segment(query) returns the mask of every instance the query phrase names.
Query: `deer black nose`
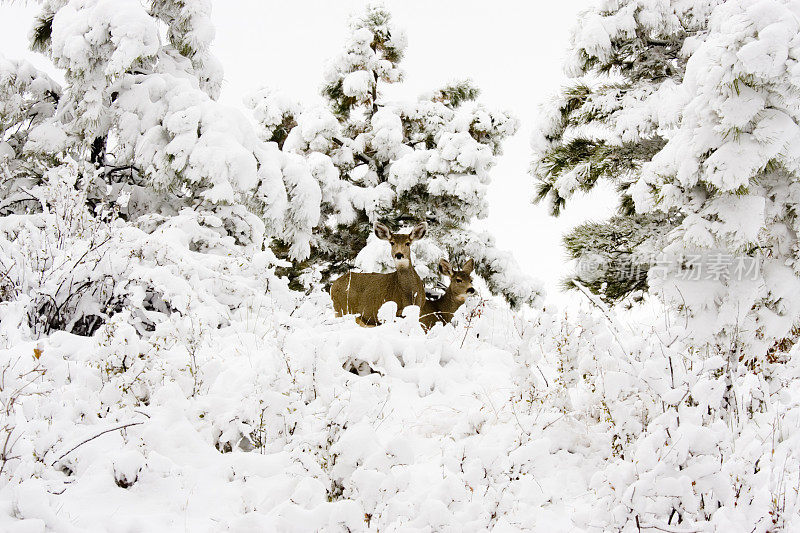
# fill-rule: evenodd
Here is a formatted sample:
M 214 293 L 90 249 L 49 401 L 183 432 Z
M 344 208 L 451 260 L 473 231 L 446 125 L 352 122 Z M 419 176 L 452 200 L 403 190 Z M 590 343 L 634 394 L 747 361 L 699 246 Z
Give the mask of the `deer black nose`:
M 467 289 L 466 293 L 469 294 L 473 294 L 475 293 L 475 289 L 471 287 Z
M 395 257 L 398 261 L 399 260 L 403 259 L 403 254 L 401 253 L 397 253 L 396 255 L 395 253 Z

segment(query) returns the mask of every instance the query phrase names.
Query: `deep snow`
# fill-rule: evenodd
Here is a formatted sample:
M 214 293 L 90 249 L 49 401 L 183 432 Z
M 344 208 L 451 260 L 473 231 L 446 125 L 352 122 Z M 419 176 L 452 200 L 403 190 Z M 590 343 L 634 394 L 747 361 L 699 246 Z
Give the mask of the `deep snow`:
M 674 368 L 675 387 L 665 384 L 661 359 L 646 344 L 665 332 L 636 325 L 639 338 L 618 334 L 629 326 L 606 311 L 590 308 L 570 312 L 542 311 L 522 317 L 491 301 L 461 311 L 455 325 L 439 326 L 425 336 L 412 316 L 375 328 L 358 328 L 350 318 L 334 318 L 327 294 L 320 292 L 280 304 L 268 294 L 230 317 L 230 324 L 212 332 L 195 331 L 189 318 L 182 337 L 157 336 L 149 341 L 139 339 L 124 319 L 112 320 L 91 339 L 59 332 L 38 341 L 19 341 L 1 352 L 4 407 L 12 390 L 21 390 L 3 429 L 11 428 L 14 458 L 4 466 L 13 479 L 0 490 L 0 528 L 6 531 L 482 531 L 521 531 L 635 530 L 637 512 L 640 525 L 666 525 L 647 518 L 648 508 L 637 500 L 635 484 L 652 502 L 671 501 L 690 524 L 666 528 L 671 531 L 759 529 L 759 500 L 782 488 L 787 511 L 797 508 L 797 464 L 798 374 L 795 364 L 783 371 L 783 389 L 733 437 L 700 419 L 715 401 L 697 393 L 703 386 L 708 393 L 719 383 L 703 373 L 709 362 L 692 376 L 690 357 L 677 357 L 667 337 L 655 343 L 685 371 Z M 732 499 L 731 474 L 719 465 L 726 465 L 759 464 L 771 477 L 738 481 L 756 500 Z M 731 506 L 707 511 L 718 523 L 695 521 L 703 512 L 687 508 L 697 481 L 697 493 L 729 494 Z M 685 434 L 665 443 L 659 418 L 670 417 L 672 402 L 684 423 L 668 428 Z M 696 407 L 685 406 L 686 388 L 706 400 Z M 741 401 L 766 385 L 743 375 L 750 384 Z M 690 469 L 688 475 L 672 469 L 678 462 Z M 797 515 L 788 513 L 782 517 L 797 526 Z M 363 376 L 346 370 L 360 366 Z M 624 505 L 636 510 L 625 517 Z M 760 422 L 774 420 L 772 429 Z

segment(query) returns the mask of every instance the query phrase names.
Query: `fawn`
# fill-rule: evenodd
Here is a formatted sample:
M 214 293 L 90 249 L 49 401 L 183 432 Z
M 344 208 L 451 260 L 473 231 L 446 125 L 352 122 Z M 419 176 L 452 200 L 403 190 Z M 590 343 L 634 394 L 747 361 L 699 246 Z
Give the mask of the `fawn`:
M 471 275 L 475 264 L 471 258 L 466 262 L 461 270 L 453 270 L 449 262 L 445 259 L 441 259 L 438 266 L 439 273 L 450 277 L 450 283 L 444 295 L 436 300 L 426 299 L 421 312 L 420 321 L 427 332 L 436 322 L 449 323 L 457 310 L 465 301 L 468 295 L 472 295 L 476 292 L 473 286 Z

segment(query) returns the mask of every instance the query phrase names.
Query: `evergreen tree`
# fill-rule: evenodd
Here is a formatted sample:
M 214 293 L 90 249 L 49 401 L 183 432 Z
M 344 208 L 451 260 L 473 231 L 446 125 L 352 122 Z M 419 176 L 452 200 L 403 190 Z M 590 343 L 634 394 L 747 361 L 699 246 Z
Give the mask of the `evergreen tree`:
M 644 287 L 644 275 L 619 275 L 618 269 L 647 269 L 658 251 L 666 252 L 658 269 L 646 276 L 649 288 L 692 318 L 690 334 L 698 346 L 729 347 L 756 356 L 770 350 L 776 342 L 791 336 L 798 317 L 796 258 L 794 183 L 796 170 L 797 88 L 793 77 L 795 57 L 789 52 L 795 44 L 796 2 L 637 2 L 608 3 L 584 15 L 573 39 L 573 68 L 579 82 L 562 94 L 560 101 L 546 109 L 535 168 L 540 184 L 540 199 L 548 198 L 555 213 L 576 189 L 590 190 L 600 178 L 612 181 L 620 190 L 622 213 L 603 224 L 584 224 L 564 239 L 572 256 L 591 266 L 573 277 L 612 302 Z
M 691 2 L 624 0 L 603 2 L 582 14 L 572 36 L 569 55 L 565 70 L 572 80 L 553 101 L 543 107 L 539 130 L 534 140 L 534 175 L 538 182 L 537 201 L 547 201 L 553 215 L 558 215 L 575 191 L 589 191 L 603 179 L 615 185 L 620 199 L 619 214 L 606 222 L 582 224 L 565 236 L 564 243 L 571 258 L 577 261 L 578 269 L 564 282 L 569 288 L 575 279 L 610 303 L 640 293 L 646 288 L 646 277 L 652 252 L 662 249 L 666 235 L 682 220 L 679 212 L 635 215 L 629 189 L 641 173 L 641 167 L 665 146 L 664 127 L 659 118 L 664 112 L 664 94 L 682 80 L 689 55 L 703 37 L 709 13 L 716 1 Z
M 209 0 L 44 0 L 32 34 L 32 47 L 46 55 L 64 76 L 63 88 L 25 63 L 0 60 L 0 230 L 0 267 L 3 297 L 23 300 L 35 333 L 59 329 L 90 335 L 112 315 L 125 311 L 140 334 L 148 334 L 172 315 L 200 317 L 214 328 L 225 322 L 227 314 L 242 302 L 242 287 L 257 292 L 271 279 L 276 257 L 264 247 L 272 237 L 287 244 L 287 257 L 300 260 L 309 255 L 311 231 L 320 218 L 320 188 L 302 155 L 286 153 L 259 138 L 245 116 L 216 102 L 223 74 L 209 50 L 213 35 Z M 195 285 L 189 298 L 179 292 L 189 284 Z
M 800 33 L 800 2 L 788 0 L 736 0 L 720 4 L 711 15 L 708 35 L 689 60 L 683 83 L 665 98 L 666 122 L 675 124 L 663 149 L 646 164 L 631 191 L 637 210 L 643 213 L 679 212 L 683 220 L 670 235 L 667 253 L 688 259 L 672 265 L 658 276 L 651 276 L 651 286 L 668 301 L 681 306 L 693 320 L 692 337 L 699 346 L 725 347 L 733 369 L 740 358 L 756 358 L 774 347 L 777 341 L 791 340 L 800 316 L 800 252 L 798 206 L 800 199 L 800 89 L 798 85 Z M 690 265 L 691 257 L 703 258 Z
M 396 225 L 393 229 L 421 220 L 428 221 L 430 238 L 416 246 L 417 266 L 428 283 L 437 279 L 435 264 L 445 255 L 458 262 L 473 257 L 477 273 L 483 277 L 494 294 L 502 294 L 513 306 L 535 302 L 541 290 L 520 272 L 509 255 L 496 249 L 490 236 L 477 234 L 467 229 L 471 221 L 486 216 L 485 191 L 490 180 L 489 173 L 504 139 L 517 131 L 517 119 L 475 103 L 479 92 L 470 81 L 457 82 L 412 101 L 393 102 L 384 97 L 384 86 L 402 81 L 401 61 L 406 45 L 405 35 L 393 26 L 390 15 L 383 7 L 369 6 L 363 15 L 353 18 L 344 51 L 329 64 L 322 92 L 327 105 L 298 112 L 288 101 L 266 91 L 247 99 L 264 128 L 263 137 L 281 143 L 284 151 L 304 155 L 322 190 L 322 216 L 312 238 L 312 252 L 307 262 L 295 262 L 289 272 L 298 281 L 311 274 L 321 275 L 323 283 L 356 265 L 371 269 L 379 267 L 381 243 L 368 240 L 374 220 Z M 274 248 L 278 256 L 286 256 L 286 244 L 277 241 Z M 285 140 L 283 132 L 295 123 Z
M 648 290 L 647 277 L 652 260 L 660 250 L 665 233 L 671 226 L 671 221 L 666 215 L 617 215 L 604 222 L 587 222 L 576 227 L 563 237 L 563 244 L 570 257 L 577 261 L 577 269 L 562 282 L 565 289 L 573 289 L 579 284 L 594 293 L 607 303 L 614 303 L 629 297 L 637 297 Z
M 48 156 L 40 157 L 25 149 L 33 131 L 53 117 L 61 95 L 61 89 L 55 81 L 26 61 L 15 61 L 0 56 L 0 175 L 3 179 L 0 183 L 0 216 L 12 213 L 25 213 L 39 208 L 39 200 L 29 192 L 38 182 L 46 167 L 54 162 Z
M 124 193 L 132 196 L 125 215 L 133 219 L 149 213 L 174 214 L 185 208 L 202 210 L 223 220 L 222 230 L 244 244 L 263 242 L 264 234 L 276 234 L 289 241 L 293 259 L 307 255 L 310 229 L 318 220 L 319 189 L 300 158 L 282 154 L 274 147 L 260 141 L 242 115 L 215 102 L 221 79 L 221 70 L 208 50 L 214 33 L 210 20 L 210 1 L 163 0 L 144 3 L 134 0 L 77 2 L 64 0 L 46 0 L 33 33 L 33 47 L 44 52 L 64 74 L 66 85 L 55 114 L 46 128 L 64 133 L 62 146 L 45 143 L 49 149 L 66 149 L 76 160 L 89 160 L 101 171 L 104 182 L 92 188 L 98 202 Z

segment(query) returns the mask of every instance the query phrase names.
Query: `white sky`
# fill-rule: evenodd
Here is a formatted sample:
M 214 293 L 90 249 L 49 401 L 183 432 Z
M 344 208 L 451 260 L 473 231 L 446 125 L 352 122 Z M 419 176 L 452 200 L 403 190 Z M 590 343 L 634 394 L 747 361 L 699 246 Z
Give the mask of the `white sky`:
M 471 77 L 482 91 L 481 101 L 512 112 L 522 121 L 520 131 L 505 143 L 504 154 L 492 172 L 493 182 L 489 192 L 490 216 L 478 225 L 492 231 L 501 247 L 512 251 L 525 270 L 545 283 L 549 294 L 559 300 L 555 284 L 569 269 L 560 241 L 563 231 L 585 220 L 602 218 L 613 212 L 613 197 L 607 190 L 574 200 L 568 209 L 557 219 L 548 216 L 544 206 L 532 206 L 533 181 L 527 170 L 530 163 L 529 141 L 539 106 L 565 81 L 561 66 L 571 29 L 579 11 L 589 5 L 589 0 L 562 0 L 554 2 L 497 0 L 492 2 L 472 0 L 386 0 L 395 20 L 408 34 L 408 46 L 403 63 L 407 79 L 391 96 L 413 97 L 456 79 Z M 242 95 L 263 85 L 281 89 L 304 103 L 317 99 L 325 62 L 340 50 L 346 33 L 349 14 L 360 11 L 365 0 L 296 0 L 290 1 L 214 0 L 214 16 L 217 33 L 214 50 L 225 68 L 225 81 L 221 99 L 227 104 L 241 108 Z M 39 67 L 53 70 L 46 59 L 27 50 L 26 36 L 36 9 L 17 3 L 0 5 L 0 53 L 11 58 L 28 57 Z

